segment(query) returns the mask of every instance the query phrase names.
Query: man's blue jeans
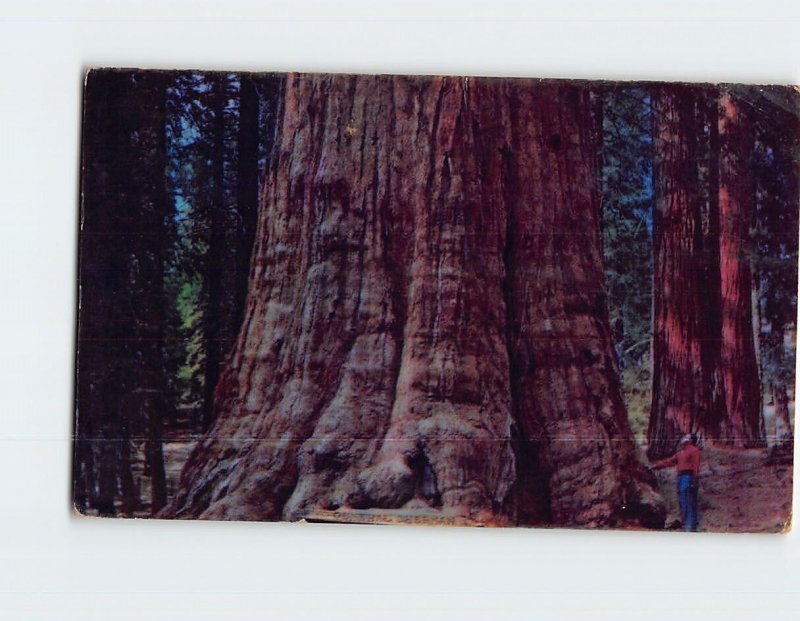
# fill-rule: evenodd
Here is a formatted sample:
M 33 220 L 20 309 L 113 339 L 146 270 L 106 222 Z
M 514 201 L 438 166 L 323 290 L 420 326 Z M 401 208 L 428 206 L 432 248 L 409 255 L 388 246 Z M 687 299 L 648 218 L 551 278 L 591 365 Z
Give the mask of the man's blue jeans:
M 698 526 L 699 517 L 697 503 L 697 485 L 694 476 L 690 473 L 683 473 L 678 475 L 677 484 L 682 526 L 684 531 L 696 531 Z

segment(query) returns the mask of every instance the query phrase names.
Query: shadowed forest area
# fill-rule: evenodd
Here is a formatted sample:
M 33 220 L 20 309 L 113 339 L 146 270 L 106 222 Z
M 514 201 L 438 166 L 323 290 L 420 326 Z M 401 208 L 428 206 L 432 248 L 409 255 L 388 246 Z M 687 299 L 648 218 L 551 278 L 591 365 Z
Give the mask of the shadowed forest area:
M 85 514 L 220 519 L 351 521 L 349 515 L 469 524 L 669 528 L 675 521 L 674 474 L 649 470 L 649 462 L 673 454 L 680 436 L 696 432 L 703 450 L 700 523 L 707 530 L 783 530 L 790 515 L 794 416 L 800 137 L 800 95 L 794 87 L 417 77 L 94 70 L 87 75 L 84 108 L 74 480 L 75 507 Z
M 85 86 L 81 252 L 77 443 L 75 453 L 76 504 L 106 514 L 139 515 L 159 511 L 173 491 L 175 475 L 185 460 L 184 451 L 210 426 L 214 387 L 241 320 L 256 222 L 259 187 L 273 139 L 280 77 L 252 74 L 131 71 L 90 72 Z

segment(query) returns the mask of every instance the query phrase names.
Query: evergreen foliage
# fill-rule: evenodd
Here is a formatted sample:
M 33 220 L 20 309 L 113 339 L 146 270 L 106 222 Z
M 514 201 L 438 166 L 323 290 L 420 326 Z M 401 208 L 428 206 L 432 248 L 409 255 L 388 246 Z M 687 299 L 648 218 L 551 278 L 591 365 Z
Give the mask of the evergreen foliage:
M 652 285 L 652 143 L 650 123 L 649 97 L 646 90 L 637 86 L 608 87 L 603 96 L 602 130 L 602 209 L 604 258 L 610 317 L 618 358 L 622 368 L 634 367 L 638 368 L 645 364 L 649 353 Z

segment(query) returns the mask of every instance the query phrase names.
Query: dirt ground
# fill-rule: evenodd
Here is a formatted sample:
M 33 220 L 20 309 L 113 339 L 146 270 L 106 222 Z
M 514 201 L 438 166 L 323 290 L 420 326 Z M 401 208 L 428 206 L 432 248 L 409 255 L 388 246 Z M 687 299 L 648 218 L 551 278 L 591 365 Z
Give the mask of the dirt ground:
M 168 499 L 174 495 L 178 485 L 182 468 L 198 439 L 198 436 L 176 436 L 168 436 L 162 444 L 164 459 Z M 137 485 L 141 506 L 131 517 L 151 518 L 151 501 L 150 478 L 146 471 L 145 462 L 144 443 L 135 447 L 133 469 L 133 477 Z
M 787 529 L 791 519 L 792 491 L 792 470 L 791 455 L 776 456 L 767 449 L 734 449 L 707 447 L 703 449 L 699 497 L 700 531 L 713 532 L 780 532 Z M 171 497 L 178 483 L 181 469 L 198 437 L 176 437 L 164 442 L 164 448 L 168 492 Z M 661 492 L 668 506 L 666 529 L 680 530 L 680 517 L 677 498 L 674 468 L 655 471 Z M 149 478 L 144 476 L 142 455 L 135 467 L 135 478 L 139 483 L 143 506 L 137 517 L 149 517 Z
M 699 493 L 700 531 L 715 532 L 780 532 L 789 528 L 792 500 L 792 465 L 790 456 L 775 455 L 766 449 L 734 449 L 707 447 L 703 451 Z M 657 471 L 661 492 L 668 504 L 667 528 L 679 528 L 680 515 L 677 499 L 675 470 L 671 468 Z

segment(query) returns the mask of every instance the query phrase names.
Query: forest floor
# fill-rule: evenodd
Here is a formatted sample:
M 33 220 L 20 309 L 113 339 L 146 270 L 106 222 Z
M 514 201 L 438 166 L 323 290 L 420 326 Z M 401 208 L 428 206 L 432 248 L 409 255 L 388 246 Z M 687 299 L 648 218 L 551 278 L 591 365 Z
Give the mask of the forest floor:
M 195 445 L 199 439 L 200 435 L 188 435 L 184 432 L 169 433 L 165 436 L 162 446 L 167 488 L 167 498 L 171 499 L 175 495 L 179 482 L 182 469 Z M 133 477 L 136 484 L 141 505 L 139 510 L 134 512 L 130 517 L 140 517 L 147 518 L 152 517 L 151 510 L 151 501 L 150 478 L 146 470 L 145 459 L 144 442 L 134 447 Z
M 707 446 L 703 451 L 699 493 L 700 531 L 713 532 L 779 532 L 787 528 L 791 517 L 792 495 L 792 454 L 777 455 L 768 449 L 731 449 Z M 633 436 L 641 447 L 646 443 L 651 398 L 646 376 L 636 369 L 628 369 L 623 374 L 624 394 Z M 667 528 L 680 529 L 680 515 L 677 497 L 675 472 L 672 468 L 655 471 L 659 484 L 659 490 L 668 506 Z M 795 410 L 790 403 L 790 412 Z
M 792 464 L 791 455 L 778 455 L 767 449 L 732 449 L 707 446 L 703 451 L 699 493 L 700 531 L 715 532 L 780 532 L 788 528 L 791 517 L 792 495 Z M 660 491 L 668 505 L 667 529 L 680 529 L 680 518 L 676 487 L 676 476 L 674 468 L 655 471 L 659 481 Z
M 777 455 L 767 449 L 732 449 L 706 446 L 703 451 L 699 496 L 700 532 L 779 532 L 785 530 L 791 518 L 792 494 L 792 467 L 791 454 Z M 163 446 L 169 498 L 173 496 L 179 481 L 181 470 L 197 440 L 197 436 L 177 435 L 166 439 Z M 655 471 L 661 493 L 667 503 L 668 513 L 665 527 L 670 530 L 680 530 L 680 518 L 675 482 L 676 476 L 673 468 Z M 134 477 L 138 484 L 143 506 L 141 512 L 136 512 L 135 517 L 150 517 L 149 507 L 150 501 L 149 479 L 143 471 L 144 456 L 142 451 L 134 467 Z M 420 520 L 402 519 L 400 515 L 397 521 L 404 522 Z M 372 521 L 363 516 L 358 521 Z
M 167 483 L 167 494 L 168 498 L 172 498 L 175 494 L 178 486 L 182 469 L 200 436 L 180 436 L 166 441 L 163 446 L 165 467 Z
M 707 446 L 703 451 L 699 496 L 700 532 L 780 532 L 787 529 L 791 519 L 793 467 L 790 455 L 777 455 L 767 449 L 733 449 Z M 197 438 L 179 438 L 164 443 L 169 495 L 173 495 L 178 483 L 181 470 Z M 674 468 L 655 471 L 661 492 L 667 504 L 668 511 L 666 529 L 680 530 L 680 520 Z M 414 522 L 420 520 L 404 519 L 400 514 L 396 522 Z M 363 516 L 355 521 L 370 521 Z M 442 524 L 450 523 L 444 516 Z M 143 489 L 145 498 L 149 494 Z

